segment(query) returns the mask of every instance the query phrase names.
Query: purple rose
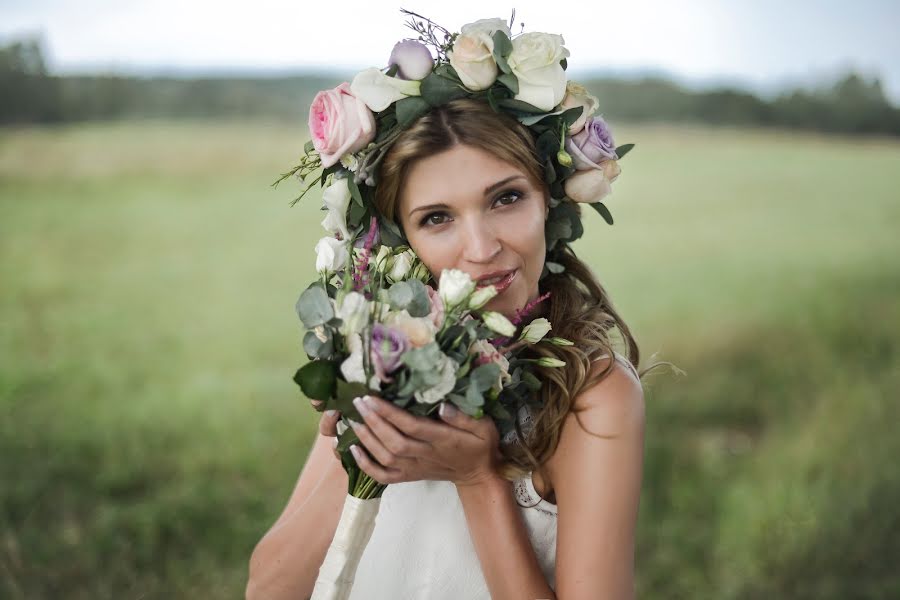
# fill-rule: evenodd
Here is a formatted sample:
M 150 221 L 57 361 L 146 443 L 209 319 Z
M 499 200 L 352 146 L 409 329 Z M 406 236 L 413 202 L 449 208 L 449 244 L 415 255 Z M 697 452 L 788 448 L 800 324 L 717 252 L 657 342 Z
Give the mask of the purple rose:
M 566 139 L 565 144 L 566 151 L 572 156 L 576 170 L 595 169 L 601 168 L 599 163 L 605 160 L 616 160 L 615 144 L 607 124 L 600 116 L 594 116 L 587 120 L 582 131 Z
M 417 40 L 404 40 L 396 44 L 393 49 L 389 61 L 389 66 L 396 64 L 398 68 L 397 78 L 407 80 L 422 80 L 432 72 L 434 62 L 430 52 L 426 46 Z
M 406 335 L 401 331 L 384 325 L 380 323 L 375 323 L 372 330 L 370 355 L 377 377 L 384 382 L 391 382 L 392 378 L 388 376 L 401 365 L 400 357 L 409 347 L 409 341 Z

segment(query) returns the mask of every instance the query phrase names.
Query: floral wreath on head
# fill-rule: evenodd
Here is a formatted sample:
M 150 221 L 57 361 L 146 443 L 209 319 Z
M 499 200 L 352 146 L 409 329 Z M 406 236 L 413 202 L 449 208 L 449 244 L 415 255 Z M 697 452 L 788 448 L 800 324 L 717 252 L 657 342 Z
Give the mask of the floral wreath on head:
M 500 18 L 481 19 L 465 25 L 455 34 L 419 14 L 400 9 L 411 18 L 405 23 L 419 35 L 395 44 L 386 68 L 370 67 L 332 89 L 318 92 L 311 105 L 308 120 L 311 137 L 298 164 L 278 179 L 273 186 L 294 175 L 306 185 L 292 206 L 317 182 L 323 189 L 323 209 L 329 212 L 321 224 L 330 233 L 316 244 L 318 273 L 336 272 L 363 238 L 372 246 L 372 232 L 382 246 L 408 248 L 408 243 L 398 225 L 379 214 L 373 203 L 378 165 L 400 134 L 428 111 L 456 99 L 468 97 L 486 101 L 494 111 L 510 114 L 531 131 L 550 194 L 550 210 L 545 227 L 548 257 L 542 274 L 563 272 L 564 266 L 549 259 L 557 245 L 570 243 L 583 235 L 583 226 L 574 202 L 590 204 L 611 226 L 614 220 L 602 200 L 611 193 L 611 185 L 621 172 L 618 162 L 635 144 L 615 145 L 608 124 L 596 112 L 600 102 L 581 85 L 566 78 L 568 52 L 561 35 L 537 32 L 511 34 L 515 10 L 508 24 Z

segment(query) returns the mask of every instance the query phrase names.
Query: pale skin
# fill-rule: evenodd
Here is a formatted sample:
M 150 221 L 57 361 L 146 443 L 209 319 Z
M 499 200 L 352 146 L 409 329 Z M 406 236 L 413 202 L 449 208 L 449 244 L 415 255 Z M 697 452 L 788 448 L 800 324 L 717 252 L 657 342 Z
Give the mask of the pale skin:
M 643 465 L 644 401 L 641 385 L 628 368 L 616 362 L 610 375 L 575 398 L 580 424 L 571 412 L 562 426 L 559 445 L 546 465 L 547 479 L 533 473 L 536 492 L 557 504 L 556 590 L 551 589 L 540 567 L 509 482 L 498 475 L 499 435 L 491 418 L 475 419 L 457 411 L 442 410 L 438 420 L 415 416 L 376 396 L 355 402 L 365 422 L 353 425 L 363 447 L 353 449 L 361 469 L 382 483 L 441 479 L 455 484 L 465 513 L 468 527 L 492 598 L 630 599 L 634 597 L 634 543 Z M 518 270 L 510 286 L 486 306 L 510 316 L 538 294 L 538 281 L 545 254 L 543 229 L 548 207 L 542 191 L 521 170 L 477 149 L 459 146 L 416 162 L 408 175 L 398 207 L 398 218 L 411 245 L 432 273 L 455 267 L 476 277 L 496 271 Z M 286 508 L 251 556 L 247 598 L 307 598 L 338 522 L 348 478 L 329 448 L 339 413 L 322 415 L 319 435 Z M 505 179 L 507 183 L 485 194 L 485 189 Z M 603 358 L 595 363 L 595 370 L 607 367 Z

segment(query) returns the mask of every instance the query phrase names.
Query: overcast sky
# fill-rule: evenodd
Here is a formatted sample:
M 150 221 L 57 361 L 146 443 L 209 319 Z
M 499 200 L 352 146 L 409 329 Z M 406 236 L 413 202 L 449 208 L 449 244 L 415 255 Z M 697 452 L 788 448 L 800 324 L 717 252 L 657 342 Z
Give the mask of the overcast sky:
M 593 68 L 614 72 L 661 71 L 687 82 L 726 82 L 768 92 L 785 84 L 830 80 L 851 66 L 868 75 L 878 75 L 895 105 L 900 99 L 900 0 L 795 0 L 714 0 L 593 2 L 452 0 L 442 2 L 402 0 L 399 4 L 358 0 L 254 0 L 250 2 L 227 2 L 220 0 L 0 0 L 0 37 L 5 41 L 29 33 L 42 33 L 51 68 L 58 72 L 113 71 L 138 72 L 277 69 L 342 66 L 351 69 L 385 65 L 394 42 L 413 35 L 399 10 L 400 6 L 424 15 L 455 32 L 464 23 L 487 17 L 509 18 L 513 4 L 516 9 L 516 29 L 523 22 L 526 30 L 561 33 L 570 52 L 570 74 Z M 572 7 L 595 7 L 586 13 Z

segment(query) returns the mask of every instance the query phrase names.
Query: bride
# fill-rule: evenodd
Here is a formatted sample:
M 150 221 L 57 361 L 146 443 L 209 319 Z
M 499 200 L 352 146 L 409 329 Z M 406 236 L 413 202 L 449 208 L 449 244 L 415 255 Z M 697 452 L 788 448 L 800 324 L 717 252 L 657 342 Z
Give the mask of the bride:
M 361 559 L 350 598 L 508 599 L 535 598 L 632 598 L 634 594 L 634 549 L 643 460 L 644 400 L 636 364 L 639 358 L 637 345 L 600 283 L 566 243 L 558 243 L 548 254 L 545 227 L 551 197 L 527 129 L 510 116 L 495 113 L 484 101 L 456 99 L 423 115 L 395 142 L 381 164 L 375 200 L 379 213 L 400 225 L 411 246 L 433 274 L 448 268 L 460 269 L 500 290 L 487 307 L 510 316 L 549 293 L 533 314 L 548 317 L 556 334 L 575 343 L 554 348 L 567 367 L 542 370 L 541 409 L 519 415 L 524 435 L 501 440 L 491 418 L 474 419 L 458 411 L 441 413 L 441 421 L 411 415 L 377 396 L 356 400 L 365 422 L 353 425 L 363 446 L 353 450 L 361 469 L 387 486 L 372 537 Z M 319 433 L 285 510 L 258 544 L 251 556 L 247 598 L 308 598 L 337 525 L 347 490 L 347 476 L 332 449 L 339 414 L 324 414 Z M 625 357 L 613 350 L 611 334 L 616 328 L 627 346 Z M 565 267 L 563 272 L 541 274 L 548 259 Z

